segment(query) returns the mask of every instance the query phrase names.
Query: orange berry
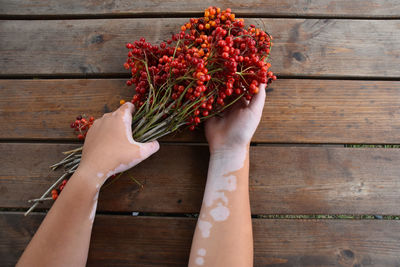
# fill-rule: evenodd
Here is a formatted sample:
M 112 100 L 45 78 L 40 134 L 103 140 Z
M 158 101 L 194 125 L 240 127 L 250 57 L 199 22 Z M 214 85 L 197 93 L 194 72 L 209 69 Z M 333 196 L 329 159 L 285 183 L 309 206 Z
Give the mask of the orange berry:
M 181 26 L 181 31 L 185 31 L 186 29 L 186 27 L 185 26 Z
M 120 100 L 119 104 L 120 102 L 120 105 L 123 105 L 125 102 L 125 100 Z
M 215 21 L 211 21 L 210 24 L 213 28 L 214 27 L 216 26 L 216 22 Z
M 229 16 L 232 21 L 234 21 L 235 17 L 235 13 L 234 15 L 233 13 Z
M 210 15 L 210 13 L 207 9 L 204 14 L 205 17 L 209 17 Z
M 208 29 L 210 29 L 210 24 L 208 22 L 206 25 L 205 23 L 205 28 Z
M 217 10 L 217 14 L 218 14 L 222 11 L 221 10 L 220 8 L 217 8 L 216 12 Z
M 224 15 L 223 15 L 221 16 L 221 20 L 224 20 L 222 21 L 226 20 L 226 16 Z

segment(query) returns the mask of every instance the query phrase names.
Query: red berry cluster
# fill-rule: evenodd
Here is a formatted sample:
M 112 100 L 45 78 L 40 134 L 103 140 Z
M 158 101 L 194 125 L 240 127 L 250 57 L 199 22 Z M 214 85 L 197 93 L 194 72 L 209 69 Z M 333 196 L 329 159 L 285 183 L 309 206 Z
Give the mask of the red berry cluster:
M 187 115 L 186 120 L 191 130 L 203 120 L 212 115 L 220 112 L 224 107 L 241 97 L 251 100 L 252 96 L 258 93 L 258 87 L 260 83 L 269 83 L 277 78 L 269 69 L 271 65 L 267 61 L 272 45 L 270 35 L 252 25 L 246 29 L 243 19 L 236 19 L 230 8 L 223 11 L 216 7 L 209 7 L 202 18 L 191 18 L 189 22 L 181 26 L 180 32 L 173 35 L 171 39 L 161 43 L 159 46 L 150 44 L 144 38 L 126 45 L 129 50 L 128 57 L 124 67 L 131 70 L 132 78 L 127 81 L 127 85 L 135 85 L 136 93 L 131 101 L 140 108 L 146 101 L 153 102 L 153 96 L 149 92 L 153 89 L 170 94 L 172 108 L 191 107 L 184 109 Z
M 60 185 L 58 189 L 54 189 L 51 191 L 52 195 L 52 199 L 55 200 L 56 200 L 61 192 L 64 188 L 67 182 L 67 181 L 65 178 Z
M 75 121 L 71 123 L 70 127 L 74 129 L 77 134 L 77 136 L 79 140 L 83 140 L 86 136 L 87 132 L 92 125 L 94 121 L 94 117 L 87 118 L 87 117 L 80 115 L 78 116 L 77 116 Z

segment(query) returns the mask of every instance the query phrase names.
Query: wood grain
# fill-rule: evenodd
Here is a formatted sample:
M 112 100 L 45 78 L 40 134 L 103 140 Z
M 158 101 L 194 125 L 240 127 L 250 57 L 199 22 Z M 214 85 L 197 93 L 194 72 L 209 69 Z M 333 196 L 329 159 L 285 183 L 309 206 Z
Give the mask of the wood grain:
M 254 266 L 370 266 L 398 266 L 400 262 L 400 247 L 398 241 L 400 237 L 400 221 L 334 220 L 273 220 L 253 219 L 254 243 Z M 188 259 L 192 237 L 196 220 L 188 218 L 108 216 L 98 215 L 95 220 L 88 259 L 88 266 L 186 266 Z M 2 259 L 2 266 L 13 266 L 19 257 L 43 218 L 42 214 L 36 214 L 26 217 L 19 213 L 4 213 L 0 214 L 0 227 L 4 230 L 0 232 L 0 255 Z
M 162 15 L 167 16 L 172 14 L 177 15 L 198 15 L 205 8 L 209 6 L 217 6 L 223 8 L 230 7 L 237 15 L 254 16 L 310 16 L 363 17 L 369 18 L 380 17 L 398 17 L 400 12 L 400 8 L 395 0 L 354 0 L 350 1 L 342 0 L 332 0 L 323 2 L 302 0 L 280 0 L 282 1 L 268 0 L 260 1 L 254 0 L 242 2 L 229 2 L 220 0 L 214 1 L 209 0 L 203 1 L 180 1 L 172 0 L 164 1 L 160 0 L 144 1 L 139 1 L 119 0 L 115 1 L 109 0 L 105 1 L 95 0 L 84 2 L 77 0 L 65 0 L 49 1 L 43 4 L 43 1 L 37 0 L 30 1 L 24 0 L 0 0 L 0 15 L 7 15 L 79 15 L 128 15 L 137 16 Z
M 400 82 L 388 81 L 309 80 L 284 79 L 276 81 L 269 89 L 261 123 L 254 137 L 252 142 L 303 143 L 400 143 Z M 129 99 L 135 93 L 133 89 L 124 85 L 124 80 L 112 79 L 70 79 L 66 80 L 0 80 L 0 138 L 7 139 L 76 140 L 75 135 L 69 126 L 76 116 L 83 113 L 97 117 L 118 107 L 120 99 Z M 201 129 L 193 133 L 186 131 L 164 138 L 165 141 L 206 142 Z
M 138 39 L 142 36 L 152 42 L 159 42 L 170 37 L 171 32 L 176 32 L 179 26 L 188 19 L 180 18 L 158 19 L 130 19 L 54 20 L 47 21 L 39 20 L 4 20 L 0 22 L 0 75 L 61 75 L 116 74 L 127 73 L 123 66 L 127 51 L 124 43 Z M 400 45 L 398 41 L 400 33 L 400 20 L 348 20 L 326 19 L 248 19 L 247 23 L 254 23 L 270 32 L 276 38 L 271 58 L 273 70 L 280 75 L 318 76 L 388 77 L 400 77 Z
M 400 214 L 400 208 L 398 204 L 400 200 L 400 149 L 362 149 L 319 147 L 302 147 L 256 146 L 251 148 L 250 171 L 250 186 L 252 214 Z M 127 173 L 116 182 L 103 189 L 100 195 L 99 211 L 125 212 L 139 211 L 144 212 L 197 213 L 200 209 L 208 169 L 208 150 L 207 146 L 171 145 L 162 144 L 159 152 Z M 0 147 L 0 207 L 19 208 L 28 208 L 27 200 L 38 196 L 48 188 L 60 173 L 49 173 L 48 167 L 62 157 L 61 152 L 73 148 L 73 145 L 57 144 L 44 144 L 2 143 Z M 138 186 L 128 178 L 133 177 L 145 185 L 141 192 Z

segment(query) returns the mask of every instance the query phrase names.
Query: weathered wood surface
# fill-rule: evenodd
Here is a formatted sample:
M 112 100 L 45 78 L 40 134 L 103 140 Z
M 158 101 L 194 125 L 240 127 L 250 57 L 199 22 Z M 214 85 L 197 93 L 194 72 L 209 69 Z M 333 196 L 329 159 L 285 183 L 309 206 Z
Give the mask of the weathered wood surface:
M 144 36 L 151 42 L 158 42 L 170 37 L 170 33 L 175 31 L 188 19 L 180 18 L 158 19 L 143 19 L 47 20 L 5 20 L 0 22 L 0 75 L 46 75 L 122 74 L 128 72 L 122 68 L 127 52 L 124 44 Z M 247 19 L 248 23 L 255 23 L 269 31 L 276 38 L 271 57 L 274 71 L 280 75 L 317 76 L 347 76 L 400 77 L 400 41 L 400 20 L 348 20 L 326 19 Z
M 253 219 L 255 266 L 351 266 L 400 266 L 400 246 L 398 241 L 400 237 L 400 221 L 314 220 L 275 220 Z M 89 253 L 88 266 L 186 266 L 195 225 L 195 219 L 185 218 L 167 218 L 116 216 L 110 216 L 98 215 L 95 220 Z M 0 254 L 2 261 L 2 266 L 13 266 L 19 257 L 43 218 L 42 214 L 36 214 L 26 217 L 19 213 L 0 213 Z
M 253 214 L 399 214 L 400 190 L 400 149 L 362 149 L 319 147 L 274 147 L 256 146 L 251 148 L 250 173 L 250 184 L 251 206 Z M 149 212 L 184 213 L 199 213 L 208 167 L 208 148 L 204 146 L 162 144 L 159 152 L 127 173 L 116 182 L 103 189 L 100 195 L 99 211 L 129 212 L 134 211 Z M 62 157 L 61 152 L 76 147 L 72 145 L 60 144 L 32 144 L 2 143 L 0 147 L 0 161 L 3 165 L 0 169 L 0 207 L 25 208 L 29 206 L 26 200 L 40 196 L 61 172 L 49 173 L 48 167 Z M 145 185 L 141 192 L 138 186 L 128 178 L 131 176 Z
M 400 82 L 390 81 L 309 80 L 284 79 L 274 82 L 268 91 L 266 103 L 261 123 L 253 139 L 254 142 L 299 143 L 400 143 Z M 133 88 L 127 87 L 122 79 L 69 79 L 65 80 L 0 80 L 0 139 L 40 139 L 75 140 L 76 138 L 69 124 L 78 115 L 83 113 L 97 117 L 118 107 L 120 99 L 130 99 L 134 92 Z M 197 141 L 206 142 L 201 129 L 194 133 L 184 132 L 173 135 L 163 139 L 170 141 Z
M 83 16 L 100 15 L 127 15 L 138 16 L 161 15 L 199 15 L 203 9 L 211 5 L 223 8 L 230 7 L 237 15 L 254 16 L 294 16 L 359 17 L 367 18 L 382 17 L 398 17 L 400 12 L 400 7 L 396 0 L 332 0 L 328 1 L 286 0 L 279 1 L 273 0 L 267 0 L 261 1 L 255 0 L 251 0 L 243 2 L 230 2 L 219 0 L 215 1 L 207 0 L 200 1 L 154 0 L 150 1 L 110 0 L 105 1 L 95 0 L 90 1 L 68 0 L 47 1 L 35 0 L 31 1 L 25 0 L 0 0 L 0 15 L 49 15 L 53 16 L 58 15 L 79 15 Z

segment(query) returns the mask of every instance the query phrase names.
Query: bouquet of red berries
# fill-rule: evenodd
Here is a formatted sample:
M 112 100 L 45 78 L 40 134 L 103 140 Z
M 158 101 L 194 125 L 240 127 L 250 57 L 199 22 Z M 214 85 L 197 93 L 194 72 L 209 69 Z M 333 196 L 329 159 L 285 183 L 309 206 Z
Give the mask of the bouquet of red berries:
M 269 69 L 271 64 L 267 62 L 272 46 L 272 37 L 266 32 L 251 25 L 246 28 L 243 19 L 237 19 L 229 7 L 223 11 L 216 7 L 210 7 L 205 10 L 203 18 L 192 18 L 185 24 L 180 27 L 180 31 L 164 42 L 154 46 L 143 38 L 125 45 L 129 51 L 124 67 L 131 72 L 131 78 L 125 83 L 129 86 L 135 85 L 135 93 L 131 101 L 137 107 L 132 119 L 132 128 L 133 138 L 139 142 L 146 142 L 158 139 L 183 127 L 193 130 L 203 121 L 222 112 L 241 98 L 249 100 L 258 92 L 260 83 L 270 83 L 277 78 Z M 33 200 L 35 204 L 27 213 L 31 211 L 40 201 L 47 199 L 56 199 L 61 190 L 57 186 L 64 187 L 69 176 L 76 170 L 80 161 L 82 147 L 74 150 L 65 152 L 66 158 L 50 167 L 54 169 L 64 165 L 65 172 L 45 193 L 41 198 Z M 78 139 L 84 139 L 87 131 L 94 121 L 93 117 L 78 116 L 71 126 L 78 134 Z M 52 198 L 45 197 L 52 191 Z

